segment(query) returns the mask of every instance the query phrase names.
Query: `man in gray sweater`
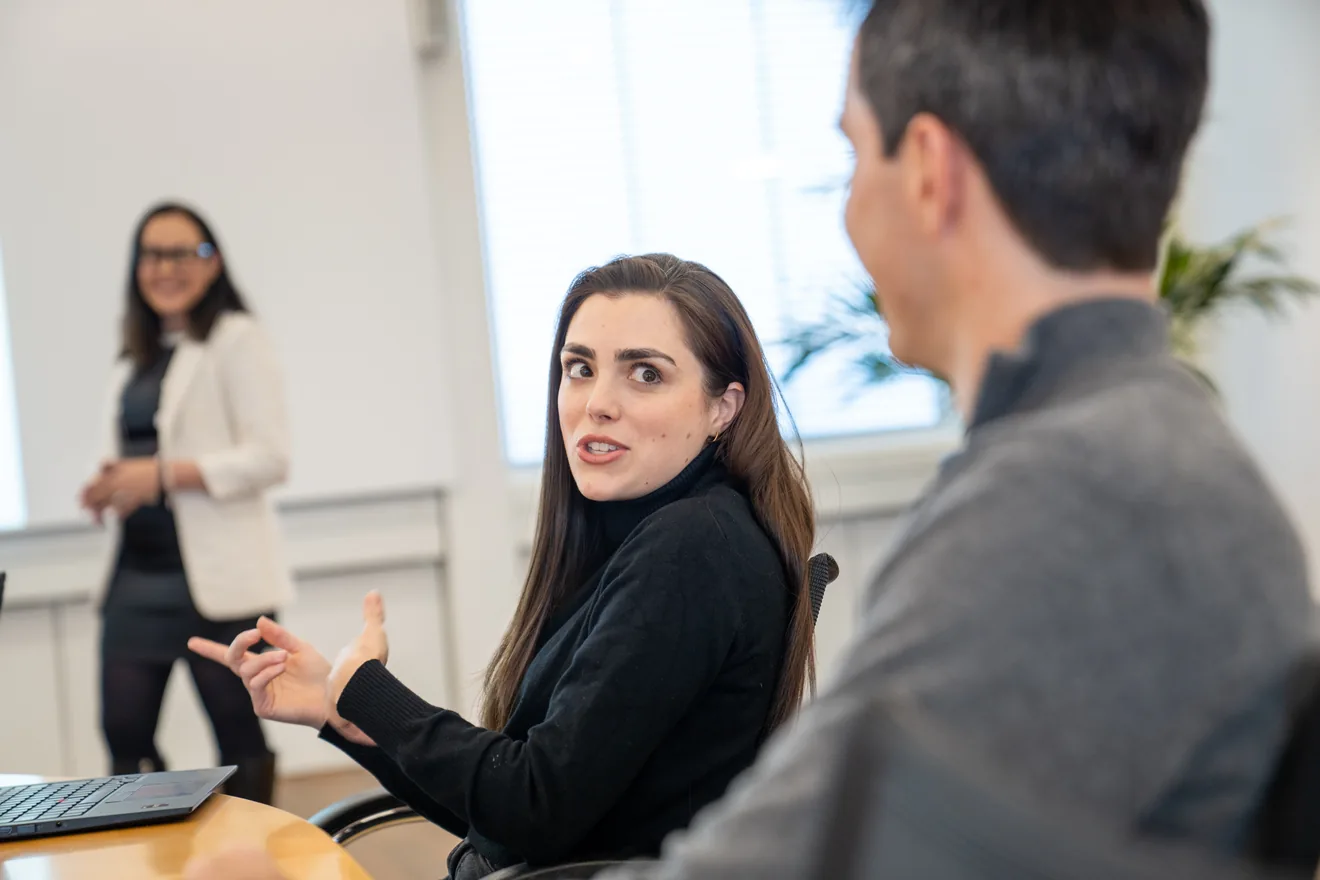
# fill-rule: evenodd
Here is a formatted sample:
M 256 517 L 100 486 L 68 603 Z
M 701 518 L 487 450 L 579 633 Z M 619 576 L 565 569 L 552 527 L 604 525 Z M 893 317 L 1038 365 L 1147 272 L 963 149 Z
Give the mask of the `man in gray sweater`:
M 1206 95 L 1209 22 L 1200 0 L 877 0 L 860 30 L 841 125 L 857 152 L 845 223 L 889 319 L 894 354 L 949 380 L 967 426 L 966 440 L 915 507 L 865 597 L 859 628 L 836 677 L 730 793 L 669 846 L 660 865 L 612 874 L 610 878 L 864 877 L 879 869 L 857 853 L 835 852 L 838 823 L 884 812 L 857 800 L 847 750 L 876 703 L 903 707 L 952 737 L 965 758 L 1010 779 L 1044 810 L 1054 803 L 1115 831 L 1167 836 L 1219 853 L 1239 853 L 1286 730 L 1285 681 L 1311 643 L 1311 605 L 1303 551 L 1284 511 L 1225 422 L 1208 388 L 1171 356 L 1153 281 L 1162 229 Z

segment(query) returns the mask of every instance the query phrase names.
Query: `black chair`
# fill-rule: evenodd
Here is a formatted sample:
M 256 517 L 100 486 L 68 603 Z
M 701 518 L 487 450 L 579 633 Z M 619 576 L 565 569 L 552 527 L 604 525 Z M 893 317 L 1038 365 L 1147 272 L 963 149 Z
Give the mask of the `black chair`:
M 344 799 L 318 812 L 309 821 L 330 835 L 335 842 L 343 846 L 364 835 L 387 827 L 425 820 L 402 801 L 383 789 L 374 789 Z M 489 876 L 488 880 L 574 880 L 591 877 L 605 868 L 618 863 L 592 862 L 531 870 L 527 865 L 512 866 Z M 827 553 L 812 556 L 808 563 L 808 584 L 814 623 L 818 618 L 826 589 L 838 576 L 839 568 L 835 559 Z
M 501 870 L 487 876 L 484 880 L 589 880 L 608 868 L 616 867 L 624 863 L 615 861 L 595 861 L 578 863 L 532 870 L 523 865 L 515 866 Z
M 1320 863 L 1320 653 L 1312 653 L 1298 668 L 1289 684 L 1291 715 L 1289 731 L 1253 825 L 1248 855 L 1254 862 L 1268 867 L 1302 871 L 1311 877 Z

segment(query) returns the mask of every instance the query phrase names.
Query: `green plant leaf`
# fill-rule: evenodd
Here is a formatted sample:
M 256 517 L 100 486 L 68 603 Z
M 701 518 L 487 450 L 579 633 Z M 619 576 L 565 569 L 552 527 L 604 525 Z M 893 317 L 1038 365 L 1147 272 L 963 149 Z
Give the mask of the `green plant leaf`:
M 821 354 L 844 345 L 854 345 L 870 341 L 873 346 L 883 348 L 887 329 L 877 310 L 877 301 L 873 287 L 857 284 L 848 296 L 836 296 L 830 302 L 825 317 L 814 323 L 794 327 L 781 342 L 789 351 L 789 363 L 780 378 L 786 383 Z M 865 371 L 870 373 L 870 366 L 865 366 Z
M 858 358 L 857 364 L 868 378 L 868 381 L 874 384 L 881 384 L 915 371 L 902 364 L 886 353 L 876 352 L 870 352 L 862 355 Z
M 1208 315 L 1235 301 L 1246 301 L 1270 315 L 1281 311 L 1288 299 L 1313 295 L 1317 291 L 1314 283 L 1298 276 L 1275 274 L 1239 277 L 1248 261 L 1280 267 L 1286 265 L 1286 258 L 1281 249 L 1268 239 L 1268 234 L 1282 225 L 1282 221 L 1272 220 L 1240 232 L 1217 245 L 1195 247 L 1186 242 L 1176 232 L 1169 235 L 1159 277 L 1159 294 L 1174 321 L 1180 322 L 1185 342 L 1192 337 L 1197 324 Z

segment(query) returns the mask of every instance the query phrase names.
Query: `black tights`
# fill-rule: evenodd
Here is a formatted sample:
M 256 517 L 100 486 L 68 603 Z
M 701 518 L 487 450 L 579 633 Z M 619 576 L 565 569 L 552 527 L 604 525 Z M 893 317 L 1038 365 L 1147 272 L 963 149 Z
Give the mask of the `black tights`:
M 122 774 L 164 769 L 164 763 L 156 747 L 155 736 L 161 707 L 173 663 L 132 658 L 104 657 L 102 663 L 102 728 L 111 756 L 114 773 Z M 226 667 L 195 655 L 189 655 L 185 658 L 213 728 L 222 763 L 238 763 L 268 755 L 268 748 L 260 723 L 253 710 L 249 696 L 240 679 Z

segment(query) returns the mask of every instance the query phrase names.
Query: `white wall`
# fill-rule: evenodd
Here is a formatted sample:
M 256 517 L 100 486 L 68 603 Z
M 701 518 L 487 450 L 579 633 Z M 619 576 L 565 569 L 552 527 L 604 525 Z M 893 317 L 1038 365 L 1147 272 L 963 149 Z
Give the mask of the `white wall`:
M 149 203 L 168 196 L 193 201 L 212 219 L 238 282 L 275 338 L 285 369 L 292 408 L 294 468 L 287 496 L 307 498 L 440 485 L 450 473 L 447 390 L 451 385 L 436 338 L 442 321 L 418 90 L 405 0 L 193 0 L 4 0 L 0 16 L 0 227 L 31 523 L 44 525 L 79 519 L 73 498 L 98 454 L 106 375 L 114 352 L 132 224 Z
M 1179 219 L 1190 237 L 1210 243 L 1270 217 L 1289 217 L 1293 222 L 1281 240 L 1289 246 L 1295 271 L 1320 281 L 1320 59 L 1314 44 L 1320 33 L 1320 4 L 1310 0 L 1211 0 L 1215 29 L 1211 95 L 1205 125 L 1194 152 Z M 1223 393 L 1229 415 L 1257 455 L 1295 517 L 1311 552 L 1312 586 L 1320 586 L 1320 429 L 1320 308 L 1311 305 L 1274 322 L 1247 310 L 1232 313 L 1208 339 L 1207 363 Z
M 26 507 L 21 453 L 10 349 L 10 338 L 4 281 L 3 249 L 0 247 L 0 530 L 19 527 L 26 521 Z
M 431 202 L 435 220 L 444 313 L 439 342 L 445 354 L 452 429 L 450 433 L 455 467 L 447 492 L 449 607 L 455 624 L 451 629 L 456 690 L 453 708 L 466 713 L 477 705 L 481 675 L 515 607 L 521 575 L 514 560 L 515 530 L 504 488 L 508 474 L 502 449 L 486 290 L 486 274 L 471 133 L 466 70 L 460 42 L 457 4 L 447 3 L 449 51 L 423 65 L 419 72 L 423 124 L 429 160 Z

